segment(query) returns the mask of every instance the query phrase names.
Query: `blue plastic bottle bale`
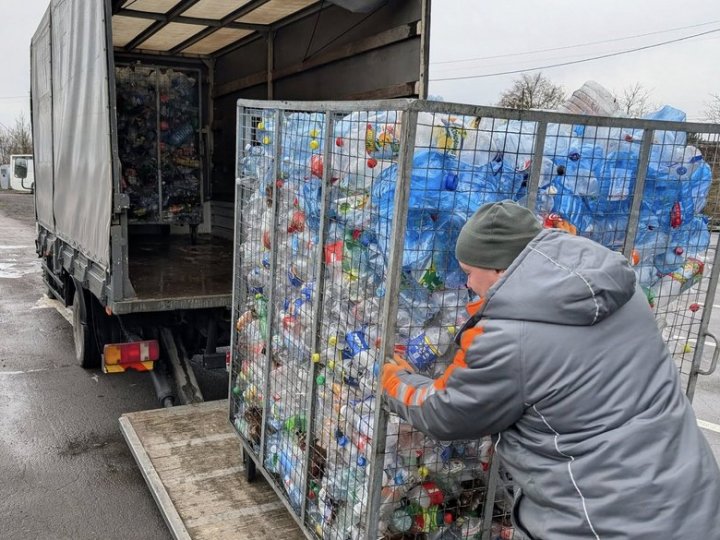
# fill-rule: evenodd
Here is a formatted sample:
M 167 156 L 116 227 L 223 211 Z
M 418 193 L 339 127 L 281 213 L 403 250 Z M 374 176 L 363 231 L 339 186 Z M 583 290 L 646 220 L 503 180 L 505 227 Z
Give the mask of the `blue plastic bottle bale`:
M 629 218 L 628 214 L 622 213 L 617 214 L 610 214 L 593 216 L 592 225 L 589 236 L 592 239 L 610 249 L 619 250 L 624 246 Z
M 687 134 L 683 131 L 667 131 L 657 130 L 654 135 L 654 142 L 661 145 L 674 145 L 685 146 L 687 142 Z M 645 116 L 646 119 L 655 120 L 660 120 L 678 122 L 686 122 L 686 114 L 682 111 L 666 104 L 659 110 Z
M 683 223 L 681 227 L 672 230 L 666 237 L 666 242 L 656 244 L 654 263 L 659 273 L 663 275 L 671 272 L 683 264 L 688 258 L 702 256 L 708 249 L 711 237 L 708 227 L 708 222 L 706 216 L 698 215 Z
M 588 233 L 592 232 L 594 219 L 593 214 L 587 202 L 583 197 L 576 195 L 571 191 L 565 187 L 560 177 L 556 177 L 551 184 L 556 190 L 553 200 L 553 212 L 559 214 L 576 227 L 579 233 Z
M 638 166 L 638 157 L 635 153 L 627 151 L 615 151 L 608 154 L 602 162 L 602 166 L 597 177 L 599 190 L 597 200 L 590 204 L 594 212 L 600 212 L 619 213 L 627 210 L 634 190 Z
M 693 171 L 689 178 L 684 175 L 678 176 L 681 182 L 680 193 L 681 206 L 684 214 L 688 216 L 694 215 L 702 212 L 706 204 L 712 180 L 712 171 L 710 167 L 706 162 L 702 161 L 701 165 Z M 681 166 L 676 169 L 682 169 L 685 168 Z
M 501 156 L 504 162 L 513 170 L 521 170 L 525 168 L 525 163 L 532 159 L 535 134 L 537 124 L 533 122 L 511 120 L 504 125 L 501 123 L 495 126 L 495 129 L 492 135 L 492 145 L 491 149 Z
M 696 257 L 705 253 L 709 247 L 711 239 L 711 234 L 708 227 L 708 218 L 703 215 L 697 215 L 687 221 L 679 228 L 671 232 L 670 237 L 670 242 L 674 247 L 683 249 L 685 257 Z

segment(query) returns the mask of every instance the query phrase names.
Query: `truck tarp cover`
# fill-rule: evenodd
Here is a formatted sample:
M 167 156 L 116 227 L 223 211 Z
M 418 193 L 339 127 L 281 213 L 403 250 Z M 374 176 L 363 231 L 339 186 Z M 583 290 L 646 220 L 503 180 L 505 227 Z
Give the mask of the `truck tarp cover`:
M 101 266 L 109 267 L 109 245 L 112 199 L 112 171 L 108 85 L 108 59 L 106 35 L 105 2 L 74 0 L 52 0 L 50 17 L 51 44 L 52 135 L 40 134 L 39 130 L 49 128 L 40 111 L 47 112 L 47 104 L 43 110 L 42 96 L 33 96 L 37 109 L 33 109 L 35 131 L 41 138 L 38 149 L 42 154 L 43 177 L 47 174 L 49 163 L 46 155 L 48 139 L 52 140 L 52 169 L 53 173 L 52 190 L 48 190 L 48 178 L 42 177 L 42 188 L 38 192 L 38 207 L 43 206 L 43 223 L 48 220 L 47 212 L 48 200 L 51 196 L 54 218 L 54 233 Z M 33 88 L 42 93 L 48 82 L 36 80 L 48 72 L 47 67 L 35 65 L 33 69 Z M 36 33 L 37 45 L 42 45 L 43 26 Z M 35 62 L 44 62 L 41 52 L 32 55 Z
M 33 137 L 35 172 L 36 211 L 38 222 L 51 231 L 55 232 L 52 203 L 53 191 L 52 105 L 50 27 L 50 9 L 45 14 L 32 41 L 31 48 L 31 86 L 33 118 Z

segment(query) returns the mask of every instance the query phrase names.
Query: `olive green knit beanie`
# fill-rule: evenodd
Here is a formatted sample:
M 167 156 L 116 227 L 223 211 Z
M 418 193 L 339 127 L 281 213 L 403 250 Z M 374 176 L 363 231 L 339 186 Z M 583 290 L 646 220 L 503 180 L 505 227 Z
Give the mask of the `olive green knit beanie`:
M 541 224 L 531 211 L 510 200 L 505 200 L 500 202 L 485 204 L 476 211 L 462 228 L 457 241 L 455 251 L 457 260 L 472 267 L 503 270 L 508 268 L 514 260 L 542 229 Z

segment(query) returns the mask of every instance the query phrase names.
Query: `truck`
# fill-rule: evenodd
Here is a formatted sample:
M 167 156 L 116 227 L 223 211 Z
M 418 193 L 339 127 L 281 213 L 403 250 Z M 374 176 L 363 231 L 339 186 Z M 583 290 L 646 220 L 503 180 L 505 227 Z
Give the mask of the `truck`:
M 29 193 L 33 191 L 34 187 L 34 164 L 32 155 L 14 154 L 10 156 L 9 177 L 9 188 L 15 191 Z
M 198 402 L 204 398 L 192 367 L 225 373 L 225 347 L 229 344 L 232 273 L 233 204 L 236 173 L 236 99 L 241 98 L 280 99 L 344 99 L 426 97 L 430 0 L 369 1 L 259 0 L 224 2 L 213 0 L 103 0 L 52 0 L 31 41 L 31 98 L 37 232 L 36 246 L 48 294 L 72 308 L 75 351 L 80 366 L 112 373 L 133 369 L 150 372 L 161 405 Z

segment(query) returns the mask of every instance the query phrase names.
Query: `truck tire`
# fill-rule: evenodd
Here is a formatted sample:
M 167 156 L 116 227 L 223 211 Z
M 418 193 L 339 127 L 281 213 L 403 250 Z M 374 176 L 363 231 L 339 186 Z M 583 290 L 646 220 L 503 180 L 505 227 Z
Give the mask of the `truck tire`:
M 72 311 L 73 317 L 73 333 L 75 348 L 76 359 L 82 368 L 87 369 L 92 369 L 100 367 L 100 355 L 96 341 L 93 324 L 91 318 L 90 308 L 81 287 L 76 287 L 73 299 Z

